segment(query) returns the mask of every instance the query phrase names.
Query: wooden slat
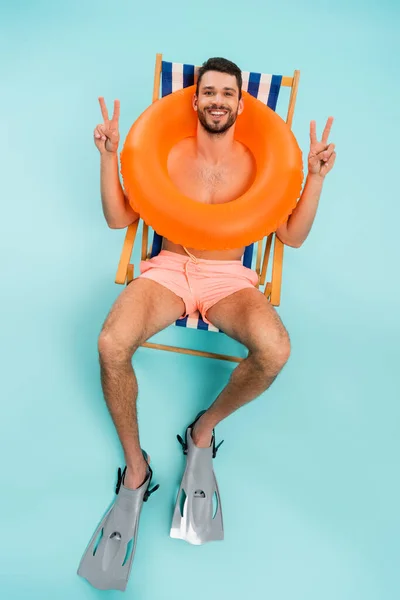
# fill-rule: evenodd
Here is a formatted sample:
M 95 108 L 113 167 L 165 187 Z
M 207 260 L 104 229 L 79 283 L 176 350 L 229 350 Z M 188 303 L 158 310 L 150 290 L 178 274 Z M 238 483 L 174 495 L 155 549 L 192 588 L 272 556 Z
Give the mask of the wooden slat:
M 283 265 L 284 244 L 275 236 L 274 251 L 272 273 L 272 280 L 270 286 L 271 293 L 270 294 L 270 301 L 273 306 L 280 306 Z M 300 76 L 300 71 L 295 69 L 291 84 L 291 91 L 286 122 L 291 129 L 292 126 L 295 107 Z M 283 81 L 284 77 L 282 80 L 282 85 L 284 85 Z
M 261 272 L 260 277 L 260 284 L 263 285 L 265 284 L 266 277 L 269 261 L 272 242 L 273 238 L 273 234 L 270 234 L 267 238 L 266 246 L 265 248 L 264 255 Z
M 300 76 L 300 71 L 295 69 L 293 80 L 293 84 L 290 96 L 289 103 L 288 112 L 286 121 L 290 128 L 292 127 L 293 118 L 296 100 Z
M 244 358 L 230 356 L 228 355 L 214 353 L 199 351 L 178 347 L 146 342 L 141 345 L 147 348 L 162 350 L 176 353 L 180 353 L 189 355 L 198 356 L 209 358 L 213 358 L 233 362 L 240 363 Z
M 147 259 L 148 243 L 148 226 L 144 221 L 143 223 L 142 239 L 141 260 L 143 261 Z
M 128 226 L 121 254 L 116 276 L 115 283 L 123 285 L 126 281 L 128 265 L 130 261 L 133 247 L 136 235 L 139 222 L 139 218 L 137 221 L 132 224 Z
M 155 71 L 154 77 L 153 94 L 152 101 L 153 103 L 159 99 L 160 81 L 161 77 L 162 65 L 162 54 L 157 52 L 156 56 Z
M 271 284 L 269 281 L 266 286 L 264 292 L 264 294 L 268 300 L 270 300 L 271 290 Z
M 282 76 L 281 86 L 288 87 L 292 87 L 293 83 L 293 77 L 285 76 L 283 78 Z
M 152 99 L 152 103 L 156 102 L 159 98 L 160 88 L 160 84 L 162 68 L 162 53 L 157 53 L 156 56 L 154 75 L 153 94 Z M 148 225 L 143 222 L 142 240 L 141 253 L 141 260 L 146 260 L 148 256 Z
M 274 306 L 280 306 L 281 291 L 282 277 L 283 264 L 284 244 L 275 235 L 274 254 L 272 271 L 271 290 L 271 304 Z
M 127 272 L 127 276 L 126 283 L 128 284 L 132 282 L 134 278 L 134 265 L 130 263 L 128 265 Z
M 261 240 L 258 242 L 257 249 L 256 268 L 255 269 L 257 274 L 260 276 L 261 268 L 262 248 L 263 244 L 263 240 Z

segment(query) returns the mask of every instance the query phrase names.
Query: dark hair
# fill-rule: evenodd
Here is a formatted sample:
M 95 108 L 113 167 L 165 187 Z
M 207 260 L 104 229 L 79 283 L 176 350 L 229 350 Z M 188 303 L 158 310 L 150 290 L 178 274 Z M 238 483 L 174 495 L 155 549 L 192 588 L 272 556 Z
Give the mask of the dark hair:
M 205 62 L 203 63 L 198 72 L 198 77 L 196 91 L 197 96 L 199 92 L 199 85 L 202 78 L 205 73 L 209 71 L 215 71 L 232 75 L 236 76 L 237 83 L 239 90 L 239 100 L 242 95 L 242 74 L 240 68 L 234 63 L 224 58 L 218 57 L 210 58 Z

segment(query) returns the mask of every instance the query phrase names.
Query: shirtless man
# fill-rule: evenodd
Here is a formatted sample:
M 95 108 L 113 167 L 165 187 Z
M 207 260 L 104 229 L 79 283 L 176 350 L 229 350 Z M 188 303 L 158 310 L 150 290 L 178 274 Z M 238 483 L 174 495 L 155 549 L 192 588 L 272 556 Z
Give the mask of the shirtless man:
M 165 239 L 161 255 L 141 265 L 141 275 L 125 288 L 110 311 L 99 337 L 99 352 L 104 395 L 124 451 L 126 466 L 125 487 L 137 489 L 145 479 L 148 468 L 140 447 L 136 408 L 138 388 L 131 360 L 134 353 L 141 344 L 185 314 L 193 295 L 181 265 L 191 261 L 199 266 L 199 272 L 214 273 L 221 285 L 210 295 L 210 290 L 201 288 L 202 281 L 197 274 L 198 305 L 204 318 L 247 347 L 248 355 L 233 372 L 227 385 L 214 402 L 196 423 L 192 435 L 195 444 L 202 448 L 209 446 L 213 430 L 220 421 L 267 390 L 288 360 L 290 351 L 289 337 L 275 310 L 255 285 L 254 274 L 239 263 L 245 248 L 222 251 L 199 251 L 193 248 L 184 248 Z M 171 179 L 181 192 L 199 202 L 222 203 L 234 200 L 250 186 L 253 170 L 252 156 L 234 137 L 236 118 L 245 108 L 241 93 L 241 71 L 234 63 L 221 58 L 208 59 L 200 71 L 192 106 L 199 116 L 196 138 L 182 140 L 170 153 L 168 167 Z M 308 157 L 308 174 L 300 200 L 288 221 L 277 230 L 277 236 L 286 245 L 299 248 L 309 234 L 316 213 L 325 176 L 332 169 L 336 156 L 333 144 L 327 142 L 333 120 L 329 117 L 321 141 L 317 141 L 315 121 L 310 124 L 310 151 Z M 104 99 L 99 98 L 104 122 L 95 128 L 94 139 L 101 156 L 101 193 L 104 215 L 110 228 L 125 228 L 140 217 L 130 206 L 120 183 L 117 151 L 119 143 L 119 102 L 115 100 L 113 118 L 109 119 Z M 204 285 L 211 280 L 204 277 Z

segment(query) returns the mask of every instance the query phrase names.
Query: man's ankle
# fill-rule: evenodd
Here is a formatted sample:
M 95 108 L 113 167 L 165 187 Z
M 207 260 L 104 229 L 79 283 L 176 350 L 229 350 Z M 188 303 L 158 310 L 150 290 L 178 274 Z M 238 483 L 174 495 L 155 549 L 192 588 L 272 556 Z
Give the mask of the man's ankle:
M 195 424 L 192 430 L 192 438 L 195 445 L 202 448 L 206 448 L 210 446 L 212 440 L 213 426 L 208 425 L 207 422 L 202 421 L 202 416 Z
M 142 472 L 147 469 L 148 463 L 144 457 L 142 453 L 133 455 L 125 456 L 125 462 L 127 469 L 132 473 L 138 473 Z
M 145 481 L 148 473 L 148 464 L 142 455 L 140 460 L 127 460 L 126 463 L 127 469 L 124 480 L 124 486 L 130 488 L 136 489 L 142 485 Z

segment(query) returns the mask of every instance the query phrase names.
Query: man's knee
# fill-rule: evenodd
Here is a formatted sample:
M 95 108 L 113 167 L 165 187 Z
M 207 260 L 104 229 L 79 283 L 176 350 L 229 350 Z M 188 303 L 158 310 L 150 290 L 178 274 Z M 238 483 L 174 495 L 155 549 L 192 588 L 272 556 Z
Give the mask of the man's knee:
M 287 332 L 284 328 L 283 331 L 279 335 L 272 345 L 272 349 L 273 359 L 280 371 L 288 361 L 290 357 L 291 349 L 290 339 Z
M 277 375 L 283 368 L 289 359 L 291 350 L 290 338 L 286 330 L 282 325 L 274 331 L 266 332 L 261 338 L 255 353 L 261 370 L 265 371 L 266 375 Z
M 130 361 L 134 353 L 140 344 L 139 339 L 132 339 L 128 340 L 125 336 L 114 328 L 105 326 L 102 330 L 98 338 L 98 350 L 101 364 L 114 363 L 122 363 L 128 361 Z

